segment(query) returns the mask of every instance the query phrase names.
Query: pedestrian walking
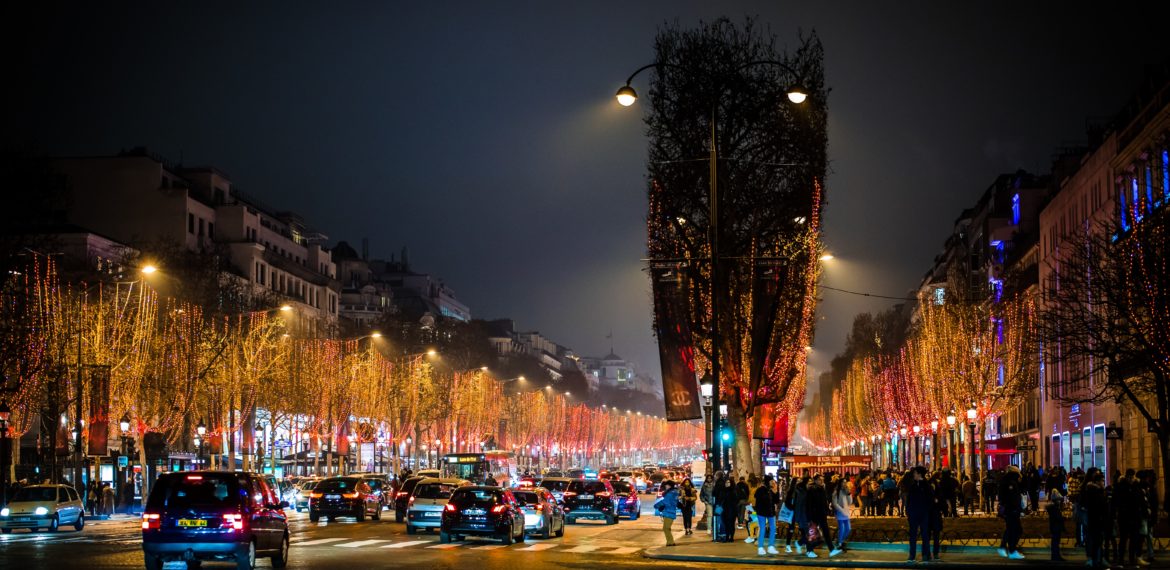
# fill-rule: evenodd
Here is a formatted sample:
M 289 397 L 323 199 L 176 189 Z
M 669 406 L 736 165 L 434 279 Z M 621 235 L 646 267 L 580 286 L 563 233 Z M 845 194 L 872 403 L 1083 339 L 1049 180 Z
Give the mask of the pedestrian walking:
M 688 536 L 693 534 L 692 523 L 694 517 L 696 504 L 698 500 L 698 492 L 695 488 L 690 478 L 685 478 L 680 488 L 681 506 L 683 520 L 684 534 Z
M 714 521 L 714 488 L 717 477 L 710 474 L 705 476 L 704 481 L 700 489 L 700 499 L 704 505 L 704 509 L 703 516 L 707 523 L 707 527 L 714 537 L 715 530 Z
M 737 516 L 737 509 L 739 502 L 739 497 L 736 491 L 735 483 L 730 475 L 722 479 L 722 484 L 717 486 L 714 492 L 716 518 L 718 522 L 716 538 L 716 542 L 730 542 L 734 540 Z
M 1064 561 L 1060 549 L 1060 543 L 1065 524 L 1065 518 L 1063 510 L 1065 501 L 1058 488 L 1051 487 L 1048 491 L 1048 503 L 1045 508 L 1047 513 L 1049 525 L 1051 554 L 1050 561 Z
M 792 512 L 792 521 L 786 529 L 786 553 L 794 552 L 792 543 L 794 532 L 796 537 L 795 552 L 803 555 L 807 533 L 807 518 L 805 508 L 805 497 L 807 493 L 808 476 L 806 476 L 798 479 L 792 486 L 785 500 L 785 504 Z
M 1115 561 L 1122 565 L 1127 557 L 1129 566 L 1145 566 L 1149 564 L 1143 560 L 1139 564 L 1138 557 L 1144 546 L 1144 537 L 1145 531 L 1142 527 L 1147 518 L 1149 509 L 1146 503 L 1146 497 L 1137 480 L 1135 469 L 1127 469 L 1125 476 L 1119 479 L 1114 487 L 1113 498 L 1116 512 L 1118 531 L 1118 547 Z
M 901 491 L 905 498 L 905 508 L 908 522 L 909 540 L 909 550 L 908 563 L 914 563 L 917 553 L 917 541 L 921 538 L 923 545 L 922 557 L 924 561 L 931 561 L 929 546 L 929 518 L 931 506 L 933 499 L 933 492 L 925 478 L 925 468 L 919 465 L 903 478 L 901 486 Z
M 759 531 L 757 542 L 757 555 L 778 554 L 775 545 L 777 506 L 776 487 L 771 475 L 765 475 L 763 482 L 756 490 L 753 496 L 753 502 L 758 521 Z
M 805 497 L 805 514 L 807 518 L 809 528 L 806 544 L 806 556 L 810 558 L 818 558 L 815 549 L 819 542 L 823 541 L 830 557 L 834 556 L 839 553 L 834 545 L 827 522 L 827 517 L 831 510 L 828 493 L 824 484 L 823 475 L 818 473 L 813 476 L 809 483 Z
M 1084 474 L 1079 467 L 1069 474 L 1067 484 L 1067 499 L 1071 505 L 1075 527 L 1074 531 L 1075 547 L 1085 547 L 1082 521 L 1081 517 L 1077 516 L 1080 500 L 1082 483 L 1084 482 Z
M 102 483 L 102 514 L 108 517 L 112 515 L 115 501 L 115 492 L 112 486 L 109 482 Z
M 928 527 L 931 541 L 930 546 L 933 560 L 937 563 L 940 559 L 940 547 L 944 515 L 948 509 L 949 502 L 939 489 L 946 483 L 943 474 L 935 472 L 930 479 L 932 494 L 932 499 L 930 506 Z M 924 543 L 924 554 L 928 546 Z
M 851 515 L 852 497 L 845 484 L 845 480 L 838 477 L 830 498 L 837 524 L 836 549 L 830 552 L 830 557 L 835 556 L 846 550 L 846 542 L 851 531 Z
M 87 486 L 87 504 L 89 508 L 91 517 L 96 517 L 98 510 L 98 503 L 100 495 L 97 483 L 95 480 L 91 480 Z
M 997 512 L 1000 517 L 1004 519 L 1005 525 L 1000 547 L 997 551 L 1001 556 L 1017 560 L 1025 559 L 1024 555 L 1018 551 L 1018 544 L 1022 534 L 1022 528 L 1021 517 L 1026 504 L 1023 486 L 1019 469 L 1014 466 L 1010 466 L 997 486 L 999 507 Z
M 977 500 L 978 494 L 978 490 L 977 485 L 973 479 L 964 474 L 963 476 L 962 491 L 964 507 L 964 515 L 969 515 L 974 511 L 978 510 Z
M 655 511 L 662 519 L 662 528 L 666 541 L 666 546 L 676 546 L 672 530 L 673 523 L 678 514 L 679 494 L 674 482 L 667 480 L 662 483 L 663 495 L 655 502 L 654 507 Z
M 1107 568 L 1104 558 L 1104 544 L 1106 532 L 1106 527 L 1112 524 L 1108 519 L 1108 503 L 1104 488 L 1104 478 L 1100 470 L 1094 467 L 1088 470 L 1080 487 L 1080 499 L 1078 503 L 1077 517 L 1084 534 L 1084 544 L 1089 564 L 1095 568 Z
M 746 520 L 746 508 L 750 494 L 750 488 L 746 478 L 741 475 L 735 485 L 735 489 L 737 500 L 736 510 L 737 518 L 737 528 L 745 528 Z
M 882 504 L 880 507 L 880 516 L 894 516 L 897 511 L 898 496 L 899 494 L 898 487 L 898 483 L 892 472 L 884 475 L 881 481 L 882 499 Z
M 1148 507 L 1144 537 L 1144 541 L 1146 546 L 1146 556 L 1145 561 L 1151 564 L 1155 562 L 1154 555 L 1153 529 L 1157 522 L 1158 504 L 1156 473 L 1153 469 L 1149 469 L 1139 473 L 1139 478 L 1142 482 L 1143 490 L 1146 495 L 1146 503 Z

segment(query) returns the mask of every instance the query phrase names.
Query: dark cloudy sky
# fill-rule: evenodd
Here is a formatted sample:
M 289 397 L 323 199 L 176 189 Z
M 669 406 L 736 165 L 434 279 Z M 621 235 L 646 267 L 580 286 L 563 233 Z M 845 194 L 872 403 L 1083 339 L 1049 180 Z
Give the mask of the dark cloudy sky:
M 1081 140 L 1085 118 L 1109 116 L 1119 109 L 1139 81 L 1143 64 L 1165 58 L 1170 19 L 1164 2 L 1131 3 L 1025 2 L 751 2 L 333 2 L 310 3 L 112 2 L 80 8 L 48 7 L 35 14 L 5 8 L 6 78 L 5 143 L 60 154 L 108 154 L 141 144 L 185 164 L 213 165 L 228 172 L 241 188 L 271 204 L 298 211 L 334 240 L 370 238 L 372 254 L 385 257 L 406 245 L 417 268 L 443 276 L 478 317 L 506 316 L 584 354 L 606 353 L 611 328 L 617 352 L 659 375 L 644 272 L 645 144 L 640 109 L 617 107 L 612 94 L 632 70 L 651 60 L 653 35 L 662 23 L 756 15 L 790 46 L 801 29 L 818 31 L 824 43 L 830 96 L 830 153 L 825 239 L 837 258 L 825 273 L 825 285 L 899 296 L 917 285 L 961 209 L 973 203 L 997 174 L 1021 168 L 1043 171 L 1055 146 Z M 817 372 L 840 347 L 855 312 L 885 308 L 890 303 L 825 291 L 813 360 Z

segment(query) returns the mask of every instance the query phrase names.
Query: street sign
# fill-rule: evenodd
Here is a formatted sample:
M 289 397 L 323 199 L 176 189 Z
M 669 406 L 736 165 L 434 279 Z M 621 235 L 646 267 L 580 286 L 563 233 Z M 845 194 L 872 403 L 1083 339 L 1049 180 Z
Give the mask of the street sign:
M 1109 426 L 1106 431 L 1106 440 L 1118 440 L 1123 439 L 1124 429 L 1119 427 Z
M 1021 444 L 1016 446 L 1016 451 L 1035 451 L 1038 447 L 1034 444 Z
M 129 460 L 127 456 L 118 456 L 117 463 L 118 467 L 123 468 L 127 467 L 129 464 Z

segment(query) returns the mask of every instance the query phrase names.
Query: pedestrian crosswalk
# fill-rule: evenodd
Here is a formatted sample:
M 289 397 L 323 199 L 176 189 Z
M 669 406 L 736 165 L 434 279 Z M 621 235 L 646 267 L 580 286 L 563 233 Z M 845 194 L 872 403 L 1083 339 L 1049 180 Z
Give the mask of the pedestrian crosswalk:
M 315 538 L 304 536 L 294 536 L 291 540 L 291 547 L 316 547 L 361 549 L 365 548 L 394 549 L 420 548 L 440 551 L 463 550 L 489 551 L 505 549 L 517 552 L 543 552 L 554 551 L 575 554 L 630 555 L 640 552 L 643 548 L 631 546 L 566 543 L 556 542 L 529 542 L 510 546 L 499 543 L 473 540 L 447 543 L 440 543 L 437 539 L 409 540 L 376 539 L 372 538 Z

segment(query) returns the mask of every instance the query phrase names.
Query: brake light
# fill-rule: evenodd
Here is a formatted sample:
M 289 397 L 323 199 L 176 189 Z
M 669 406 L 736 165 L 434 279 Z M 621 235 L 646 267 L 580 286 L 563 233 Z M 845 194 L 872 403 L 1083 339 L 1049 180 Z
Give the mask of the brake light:
M 155 530 L 161 527 L 160 515 L 155 513 L 143 513 L 141 527 L 144 530 Z
M 496 514 L 504 513 L 507 509 L 507 505 L 496 505 L 498 506 L 493 507 L 491 511 Z
M 350 499 L 355 499 L 359 497 L 359 494 L 356 490 L 355 492 L 347 494 L 345 494 L 341 495 L 345 498 Z
M 397 497 L 401 497 L 407 495 L 407 493 L 403 491 L 398 491 L 395 496 Z
M 455 512 L 456 510 L 455 506 L 453 504 L 449 503 L 447 505 L 446 503 L 444 510 L 450 512 Z
M 308 496 L 312 499 L 319 499 L 323 497 L 323 493 L 319 492 L 310 492 Z
M 538 503 L 533 507 L 538 511 L 543 511 L 544 507 L 545 507 L 544 503 Z
M 575 492 L 571 492 L 567 491 L 562 494 L 564 498 L 574 497 L 578 494 Z
M 198 481 L 202 480 L 204 478 L 200 475 L 188 475 L 186 478 L 187 480 Z
M 408 506 L 413 506 L 413 505 L 415 502 L 415 497 L 412 496 L 408 501 Z
M 223 527 L 229 527 L 235 530 L 243 530 L 243 514 L 223 514 Z
M 600 497 L 610 497 L 612 493 L 608 492 L 600 492 L 595 494 L 595 496 Z
M 632 504 L 636 502 L 637 498 L 631 495 L 627 497 L 626 502 Z

